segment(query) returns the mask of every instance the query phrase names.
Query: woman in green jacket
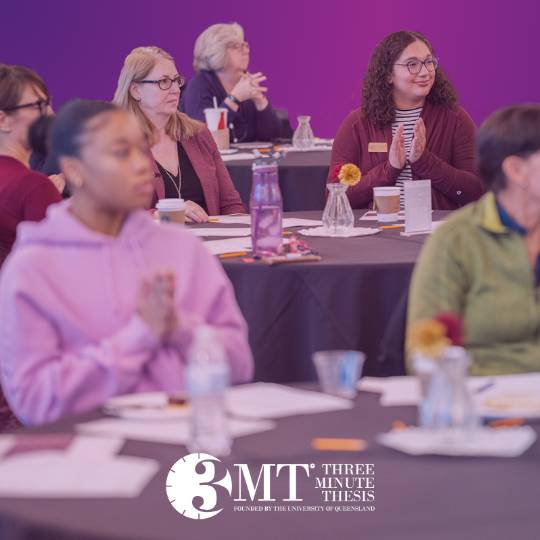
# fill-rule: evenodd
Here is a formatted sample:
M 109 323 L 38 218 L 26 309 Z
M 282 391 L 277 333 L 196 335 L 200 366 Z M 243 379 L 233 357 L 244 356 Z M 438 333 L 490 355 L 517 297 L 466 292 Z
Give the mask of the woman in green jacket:
M 408 328 L 417 320 L 430 318 L 441 312 L 452 311 L 462 317 L 465 331 L 465 346 L 473 355 L 472 374 L 498 374 L 540 371 L 540 104 L 512 106 L 495 112 L 482 125 L 477 136 L 478 170 L 489 191 L 479 200 L 454 213 L 426 243 L 413 274 L 409 299 Z

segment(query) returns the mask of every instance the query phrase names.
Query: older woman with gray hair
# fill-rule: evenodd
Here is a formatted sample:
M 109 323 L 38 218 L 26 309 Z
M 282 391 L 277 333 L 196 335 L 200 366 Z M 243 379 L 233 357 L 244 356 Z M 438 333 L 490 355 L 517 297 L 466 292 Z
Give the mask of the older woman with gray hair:
M 244 31 L 238 23 L 214 24 L 201 33 L 195 42 L 193 63 L 196 74 L 182 94 L 181 110 L 193 118 L 204 121 L 204 109 L 212 107 L 215 97 L 220 106 L 228 109 L 228 122 L 232 123 L 231 138 L 240 142 L 272 140 L 280 136 L 281 124 L 266 95 L 267 89 L 264 85 L 266 78 L 262 72 L 252 73 L 248 72 L 250 50 L 249 45 L 244 39 Z

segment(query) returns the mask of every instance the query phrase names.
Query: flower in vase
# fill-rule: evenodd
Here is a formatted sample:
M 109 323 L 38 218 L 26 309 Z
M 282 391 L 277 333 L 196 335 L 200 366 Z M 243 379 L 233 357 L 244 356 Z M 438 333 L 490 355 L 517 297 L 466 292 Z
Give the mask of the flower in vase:
M 356 164 L 348 163 L 340 166 L 337 176 L 341 184 L 348 186 L 353 186 L 357 184 L 360 180 L 362 175 L 360 170 Z
M 440 312 L 434 319 L 444 325 L 446 329 L 446 335 L 453 346 L 458 346 L 462 347 L 464 343 L 464 337 L 463 322 L 461 317 L 452 312 Z
M 439 358 L 443 352 L 451 343 L 447 335 L 447 328 L 442 322 L 433 319 L 431 320 L 422 320 L 417 322 L 412 326 L 410 334 L 410 346 L 412 350 L 428 358 Z

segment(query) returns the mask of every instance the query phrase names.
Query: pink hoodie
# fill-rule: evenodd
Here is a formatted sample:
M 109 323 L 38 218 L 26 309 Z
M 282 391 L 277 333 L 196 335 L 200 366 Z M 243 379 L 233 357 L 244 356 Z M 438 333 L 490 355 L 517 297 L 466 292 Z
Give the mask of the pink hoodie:
M 114 238 L 89 230 L 68 211 L 69 200 L 49 208 L 46 219 L 39 223 L 22 223 L 17 230 L 17 241 L 0 274 L 0 379 L 7 400 L 17 417 L 25 424 L 38 424 L 97 407 L 114 395 L 157 390 L 173 393 L 183 390 L 186 353 L 195 327 L 203 323 L 213 325 L 228 354 L 233 382 L 249 381 L 253 373 L 253 363 L 247 339 L 246 324 L 237 306 L 232 288 L 219 263 L 195 236 L 179 226 L 157 224 L 143 211 L 133 212 L 126 221 L 119 236 Z M 160 270 L 176 270 L 176 297 L 179 319 L 179 329 L 166 344 L 160 343 L 137 313 L 140 280 Z

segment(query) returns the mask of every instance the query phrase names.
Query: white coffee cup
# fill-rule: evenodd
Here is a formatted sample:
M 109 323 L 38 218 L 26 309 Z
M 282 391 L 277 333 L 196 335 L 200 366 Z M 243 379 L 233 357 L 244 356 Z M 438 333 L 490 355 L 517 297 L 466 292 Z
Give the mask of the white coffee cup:
M 400 203 L 400 188 L 396 186 L 385 186 L 381 187 L 373 187 L 374 197 L 374 201 L 377 213 L 377 219 L 381 222 L 390 222 L 397 221 L 399 217 Z
M 220 124 L 220 121 L 223 115 L 223 123 L 222 121 L 223 128 L 227 128 L 227 116 L 228 110 L 225 108 L 205 108 L 204 111 L 207 126 L 210 131 L 217 131 Z
M 185 224 L 185 215 L 186 205 L 184 199 L 174 198 L 169 198 L 165 199 L 160 199 L 156 205 L 157 210 L 160 222 L 168 222 L 181 224 Z

